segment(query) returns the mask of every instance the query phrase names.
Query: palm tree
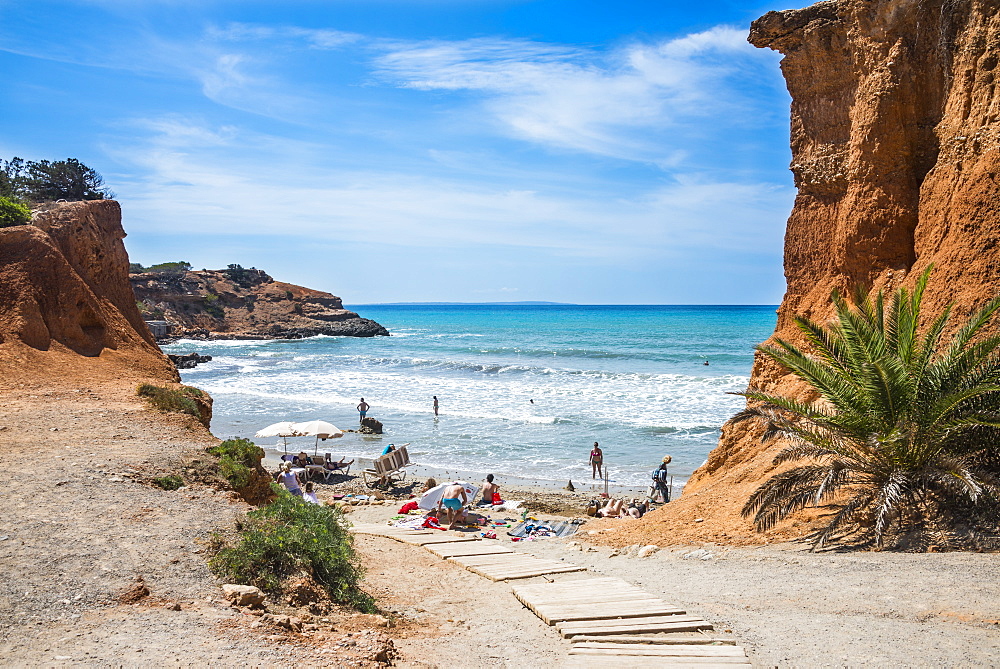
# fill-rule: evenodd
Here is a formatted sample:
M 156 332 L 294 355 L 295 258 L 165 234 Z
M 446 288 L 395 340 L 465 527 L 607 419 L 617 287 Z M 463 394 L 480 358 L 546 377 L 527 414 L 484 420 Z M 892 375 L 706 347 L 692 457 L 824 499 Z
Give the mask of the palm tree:
M 791 443 L 775 457 L 774 464 L 806 460 L 760 485 L 741 510 L 762 532 L 801 508 L 832 503 L 839 507 L 827 524 L 813 535 L 815 551 L 841 532 L 882 548 L 888 537 L 957 520 L 959 510 L 995 501 L 999 486 L 994 474 L 981 465 L 985 460 L 979 446 L 995 444 L 1000 428 L 1000 337 L 981 333 L 1000 307 L 1000 296 L 988 302 L 945 342 L 952 306 L 947 307 L 920 335 L 920 305 L 930 272 L 930 267 L 920 277 L 912 293 L 899 288 L 886 305 L 882 292 L 857 291 L 853 306 L 834 291 L 835 319 L 826 327 L 801 317 L 795 320 L 811 345 L 812 355 L 779 338 L 776 347 L 762 345 L 757 349 L 800 377 L 820 396 L 816 402 L 803 402 L 749 388 L 741 394 L 755 403 L 732 420 L 756 419 L 765 421 L 764 441 L 781 436 Z

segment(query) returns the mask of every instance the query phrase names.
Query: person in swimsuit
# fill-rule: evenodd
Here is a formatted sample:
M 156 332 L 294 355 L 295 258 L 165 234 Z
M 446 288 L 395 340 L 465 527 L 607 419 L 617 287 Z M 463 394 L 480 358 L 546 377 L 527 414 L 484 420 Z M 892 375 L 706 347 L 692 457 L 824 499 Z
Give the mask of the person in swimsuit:
M 444 490 L 441 504 L 447 515 L 449 525 L 448 530 L 453 529 L 461 514 L 461 510 L 468 501 L 464 486 L 457 482 L 454 482 Z
M 498 492 L 499 486 L 494 483 L 494 475 L 489 473 L 486 477 L 486 482 L 483 486 L 482 491 L 482 496 L 480 504 L 488 504 L 492 505 L 493 503 L 494 494 Z
M 592 478 L 603 477 L 602 473 L 603 453 L 599 446 L 598 442 L 594 442 L 593 448 L 590 454 L 590 462 L 592 465 Z
M 358 406 L 357 405 L 357 409 L 360 415 L 359 422 L 363 420 L 366 416 L 367 412 L 370 407 L 365 401 L 363 397 L 362 397 Z
M 434 415 L 437 416 L 439 415 L 439 402 L 437 397 L 433 395 L 433 407 Z
M 291 494 L 300 497 L 303 495 L 298 478 L 291 470 L 291 463 L 286 461 L 282 463 L 281 467 L 277 476 L 277 481 L 283 485 Z

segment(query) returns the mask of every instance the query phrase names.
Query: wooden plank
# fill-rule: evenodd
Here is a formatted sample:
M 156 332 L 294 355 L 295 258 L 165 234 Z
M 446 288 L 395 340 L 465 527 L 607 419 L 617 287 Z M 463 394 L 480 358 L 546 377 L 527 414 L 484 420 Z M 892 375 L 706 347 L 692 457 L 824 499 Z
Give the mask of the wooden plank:
M 664 616 L 653 619 L 647 618 L 641 618 L 595 621 L 568 621 L 564 623 L 557 623 L 556 627 L 564 638 L 568 638 L 583 635 L 597 635 L 626 634 L 664 632 L 689 632 L 713 628 L 710 623 L 694 616 L 681 616 Z
M 513 554 L 511 550 L 502 546 L 480 542 L 451 542 L 445 543 L 428 544 L 425 548 L 436 555 L 443 558 L 471 556 L 478 555 L 486 555 Z
M 665 621 L 672 622 L 678 622 L 680 618 L 687 620 L 697 620 L 704 621 L 699 617 L 690 615 L 680 616 L 669 615 L 667 616 L 661 616 L 657 615 L 644 618 L 616 621 L 612 620 L 608 621 L 595 621 L 592 623 L 581 622 L 577 623 L 568 623 L 564 626 L 583 627 L 588 625 L 596 627 L 621 626 L 639 624 L 654 624 Z
M 628 602 L 621 606 L 612 606 L 608 603 L 558 608 L 538 607 L 532 610 L 545 622 L 550 625 L 560 622 L 580 620 L 596 620 L 620 618 L 632 618 L 647 617 L 651 615 L 682 615 L 687 613 L 683 610 L 671 607 L 661 603 L 657 604 L 646 601 Z
M 691 662 L 692 658 L 678 657 L 636 656 L 628 656 L 627 661 L 623 658 L 617 661 L 614 656 L 582 655 L 571 655 L 563 665 L 573 669 L 606 669 L 610 666 L 625 666 L 638 669 L 644 669 L 648 667 L 675 667 L 696 666 L 700 669 L 733 669 L 737 667 L 751 667 L 749 660 L 735 661 L 731 658 L 725 661 L 714 662 L 709 658 Z
M 573 643 L 588 641 L 611 643 L 631 643 L 654 644 L 676 644 L 689 645 L 693 644 L 704 645 L 736 645 L 736 641 L 732 639 L 710 637 L 702 634 L 687 636 L 680 634 L 672 634 L 668 636 L 618 635 L 609 636 L 589 635 L 574 636 Z
M 569 656 L 594 656 L 628 658 L 641 657 L 652 657 L 660 661 L 670 661 L 674 663 L 679 663 L 692 665 L 713 664 L 751 666 L 748 658 L 743 656 L 669 656 L 658 654 L 654 651 L 649 653 L 638 650 L 631 653 L 619 652 L 619 649 L 570 649 Z M 627 644 L 623 648 L 628 648 Z
M 414 545 L 424 545 L 436 543 L 464 542 L 473 541 L 480 541 L 479 537 L 457 537 L 453 535 L 449 536 L 438 533 L 437 535 L 415 536 L 408 535 L 404 536 L 392 537 L 400 541 Z
M 417 535 L 420 534 L 430 534 L 434 532 L 439 532 L 439 530 L 421 529 L 412 529 L 382 525 L 372 524 L 355 524 L 350 529 L 351 532 L 362 534 L 374 534 L 378 535 L 401 534 Z
M 542 606 L 557 604 L 580 604 L 604 602 L 631 601 L 653 599 L 658 599 L 639 589 L 633 589 L 623 592 L 612 592 L 601 590 L 593 592 L 581 592 L 574 595 L 565 594 L 558 596 L 523 596 L 518 593 L 514 593 L 516 598 L 526 604 Z
M 462 563 L 467 562 L 471 563 L 514 562 L 520 562 L 524 563 L 541 561 L 540 559 L 533 556 L 521 553 L 511 552 L 500 554 L 460 555 L 453 556 L 447 559 Z
M 519 585 L 514 588 L 514 592 L 527 595 L 537 593 L 556 593 L 564 590 L 569 591 L 575 591 L 580 586 L 595 587 L 612 585 L 620 587 L 635 588 L 632 584 L 615 577 L 593 577 L 553 583 L 540 583 Z
M 467 567 L 468 570 L 495 581 L 523 578 L 527 578 L 549 574 L 560 573 L 583 569 L 582 567 L 573 566 L 555 567 L 539 567 L 528 570 L 515 571 L 501 570 L 499 566 L 492 565 L 488 566 L 471 566 Z
M 571 650 L 588 649 L 612 649 L 626 655 L 632 654 L 665 656 L 726 657 L 737 657 L 746 659 L 746 654 L 744 648 L 737 646 L 718 646 L 685 644 L 679 645 L 622 644 L 595 642 L 586 642 L 580 643 L 574 642 Z

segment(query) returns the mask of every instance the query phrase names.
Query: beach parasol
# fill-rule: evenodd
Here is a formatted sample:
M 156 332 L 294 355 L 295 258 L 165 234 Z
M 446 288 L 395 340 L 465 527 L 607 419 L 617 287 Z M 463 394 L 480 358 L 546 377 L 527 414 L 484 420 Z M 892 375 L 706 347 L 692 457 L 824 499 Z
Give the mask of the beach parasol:
M 255 434 L 255 438 L 279 437 L 283 438 L 285 451 L 287 454 L 287 437 L 300 436 L 295 430 L 293 422 L 287 421 L 282 421 L 263 428 Z
M 332 424 L 321 420 L 314 420 L 306 422 L 296 423 L 291 426 L 295 433 L 295 436 L 316 436 L 316 442 L 314 448 L 314 456 L 318 451 L 318 443 L 319 439 L 338 438 L 343 436 L 345 433 Z
M 464 481 L 449 481 L 428 490 L 421 498 L 418 504 L 419 509 L 431 510 L 435 508 L 442 497 L 445 489 L 455 483 L 463 486 L 467 496 L 468 503 L 472 503 L 479 490 L 479 487 Z

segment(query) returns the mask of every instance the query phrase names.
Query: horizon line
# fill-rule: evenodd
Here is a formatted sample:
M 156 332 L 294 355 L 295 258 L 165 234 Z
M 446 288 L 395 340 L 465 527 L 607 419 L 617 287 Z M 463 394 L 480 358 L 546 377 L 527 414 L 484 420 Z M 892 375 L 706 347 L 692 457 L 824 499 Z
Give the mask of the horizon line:
M 344 303 L 344 307 L 395 306 L 580 306 L 584 307 L 599 306 L 634 307 L 656 306 L 667 307 L 779 307 L 779 304 L 746 303 L 742 304 L 722 303 L 681 303 L 673 304 L 651 303 L 577 303 L 542 301 L 506 301 L 484 302 L 434 301 L 413 301 L 409 302 L 386 302 Z

